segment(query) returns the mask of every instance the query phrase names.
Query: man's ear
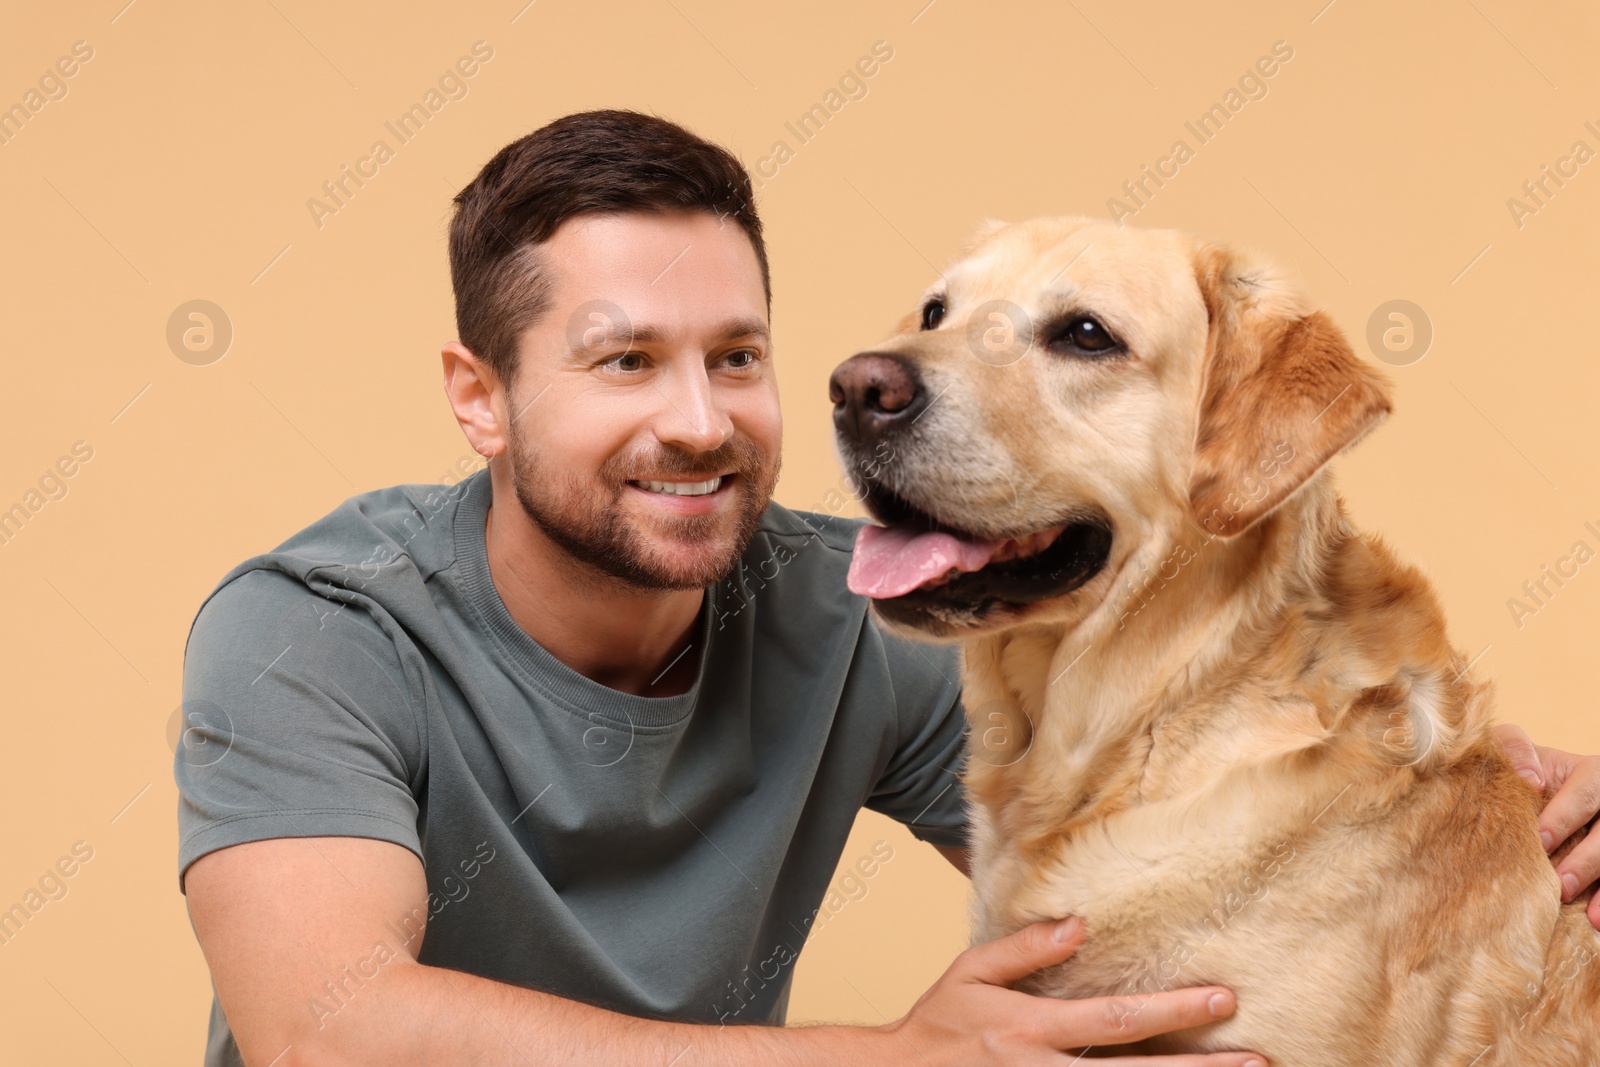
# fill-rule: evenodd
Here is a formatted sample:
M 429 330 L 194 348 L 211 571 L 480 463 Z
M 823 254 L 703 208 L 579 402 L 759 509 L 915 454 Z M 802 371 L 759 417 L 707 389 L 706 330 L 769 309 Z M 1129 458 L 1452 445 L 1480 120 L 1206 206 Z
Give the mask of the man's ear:
M 1390 388 L 1384 376 L 1354 354 L 1341 332 L 1324 313 L 1309 310 L 1295 289 L 1275 270 L 1246 262 L 1238 253 L 1214 246 L 1201 246 L 1196 253 L 1196 276 L 1208 310 L 1209 325 L 1189 499 L 1194 516 L 1211 534 L 1230 538 L 1243 532 L 1277 508 L 1333 458 L 1379 424 L 1391 410 Z
M 472 447 L 481 455 L 491 459 L 504 451 L 508 446 L 503 400 L 497 404 L 498 379 L 488 365 L 458 341 L 450 341 L 441 350 L 445 390 L 459 424 Z

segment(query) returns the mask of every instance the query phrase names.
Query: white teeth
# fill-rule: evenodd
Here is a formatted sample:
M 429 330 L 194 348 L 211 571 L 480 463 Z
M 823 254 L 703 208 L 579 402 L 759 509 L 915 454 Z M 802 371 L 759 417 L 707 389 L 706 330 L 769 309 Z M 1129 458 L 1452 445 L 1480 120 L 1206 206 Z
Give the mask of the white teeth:
M 692 496 L 705 495 L 716 491 L 723 478 L 719 476 L 706 481 L 694 482 L 636 481 L 631 483 L 650 492 L 675 495 Z

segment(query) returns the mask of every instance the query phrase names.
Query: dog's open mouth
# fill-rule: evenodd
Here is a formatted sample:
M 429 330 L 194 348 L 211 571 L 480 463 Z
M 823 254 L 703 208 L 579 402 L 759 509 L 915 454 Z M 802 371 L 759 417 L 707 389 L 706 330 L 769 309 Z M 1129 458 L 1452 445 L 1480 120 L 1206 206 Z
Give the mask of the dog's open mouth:
M 1018 537 L 988 540 L 945 525 L 878 485 L 870 485 L 863 500 L 869 512 L 885 525 L 863 527 L 858 533 L 847 581 L 850 591 L 878 600 L 893 600 L 908 607 L 938 604 L 960 606 L 979 613 L 998 602 L 1020 605 L 1065 594 L 1091 580 L 1105 566 L 1112 543 L 1111 523 L 1102 515 L 1073 515 L 1052 525 Z

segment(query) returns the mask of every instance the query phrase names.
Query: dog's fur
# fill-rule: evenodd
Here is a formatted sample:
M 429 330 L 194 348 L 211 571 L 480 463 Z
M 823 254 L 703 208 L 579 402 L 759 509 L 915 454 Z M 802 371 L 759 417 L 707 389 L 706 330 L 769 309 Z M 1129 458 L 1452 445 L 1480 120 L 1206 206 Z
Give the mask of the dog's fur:
M 1143 1052 L 1255 1048 L 1279 1066 L 1600 1064 L 1600 939 L 1577 902 L 1565 905 L 1535 827 L 1542 798 L 1513 772 L 1491 737 L 1490 690 L 1449 642 L 1439 604 L 1425 577 L 1349 522 L 1325 464 L 1390 412 L 1389 385 L 1279 272 L 1253 257 L 1184 235 L 1070 217 L 987 225 L 931 292 L 947 299 L 946 321 L 925 332 L 918 309 L 877 350 L 910 359 L 935 402 L 898 438 L 877 480 L 950 527 L 985 537 L 1018 536 L 1085 506 L 1109 516 L 1115 537 L 1105 567 L 1078 590 L 1036 604 L 907 615 L 879 601 L 880 616 L 965 648 L 964 692 L 973 748 L 965 779 L 973 805 L 974 943 L 1047 917 L 1082 915 L 1089 937 L 1072 960 L 1029 977 L 1019 988 L 1069 998 L 1219 983 L 1238 991 L 1233 1018 L 1143 1044 Z M 1040 323 L 1054 308 L 1089 312 L 1127 344 L 1120 359 L 1077 360 L 1034 346 L 1014 362 L 975 358 L 968 315 L 989 300 L 1007 300 Z M 841 435 L 847 466 L 862 451 Z

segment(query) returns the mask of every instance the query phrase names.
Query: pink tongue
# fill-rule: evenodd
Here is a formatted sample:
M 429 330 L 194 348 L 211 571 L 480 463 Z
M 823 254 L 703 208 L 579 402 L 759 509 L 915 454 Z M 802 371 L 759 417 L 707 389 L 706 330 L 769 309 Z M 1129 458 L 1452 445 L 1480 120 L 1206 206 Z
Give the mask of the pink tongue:
M 854 593 L 880 599 L 900 596 L 944 574 L 953 567 L 965 573 L 983 568 L 1003 542 L 999 541 L 965 541 L 944 532 L 922 532 L 900 527 L 885 527 L 869 524 L 859 529 L 847 578 L 848 588 Z

